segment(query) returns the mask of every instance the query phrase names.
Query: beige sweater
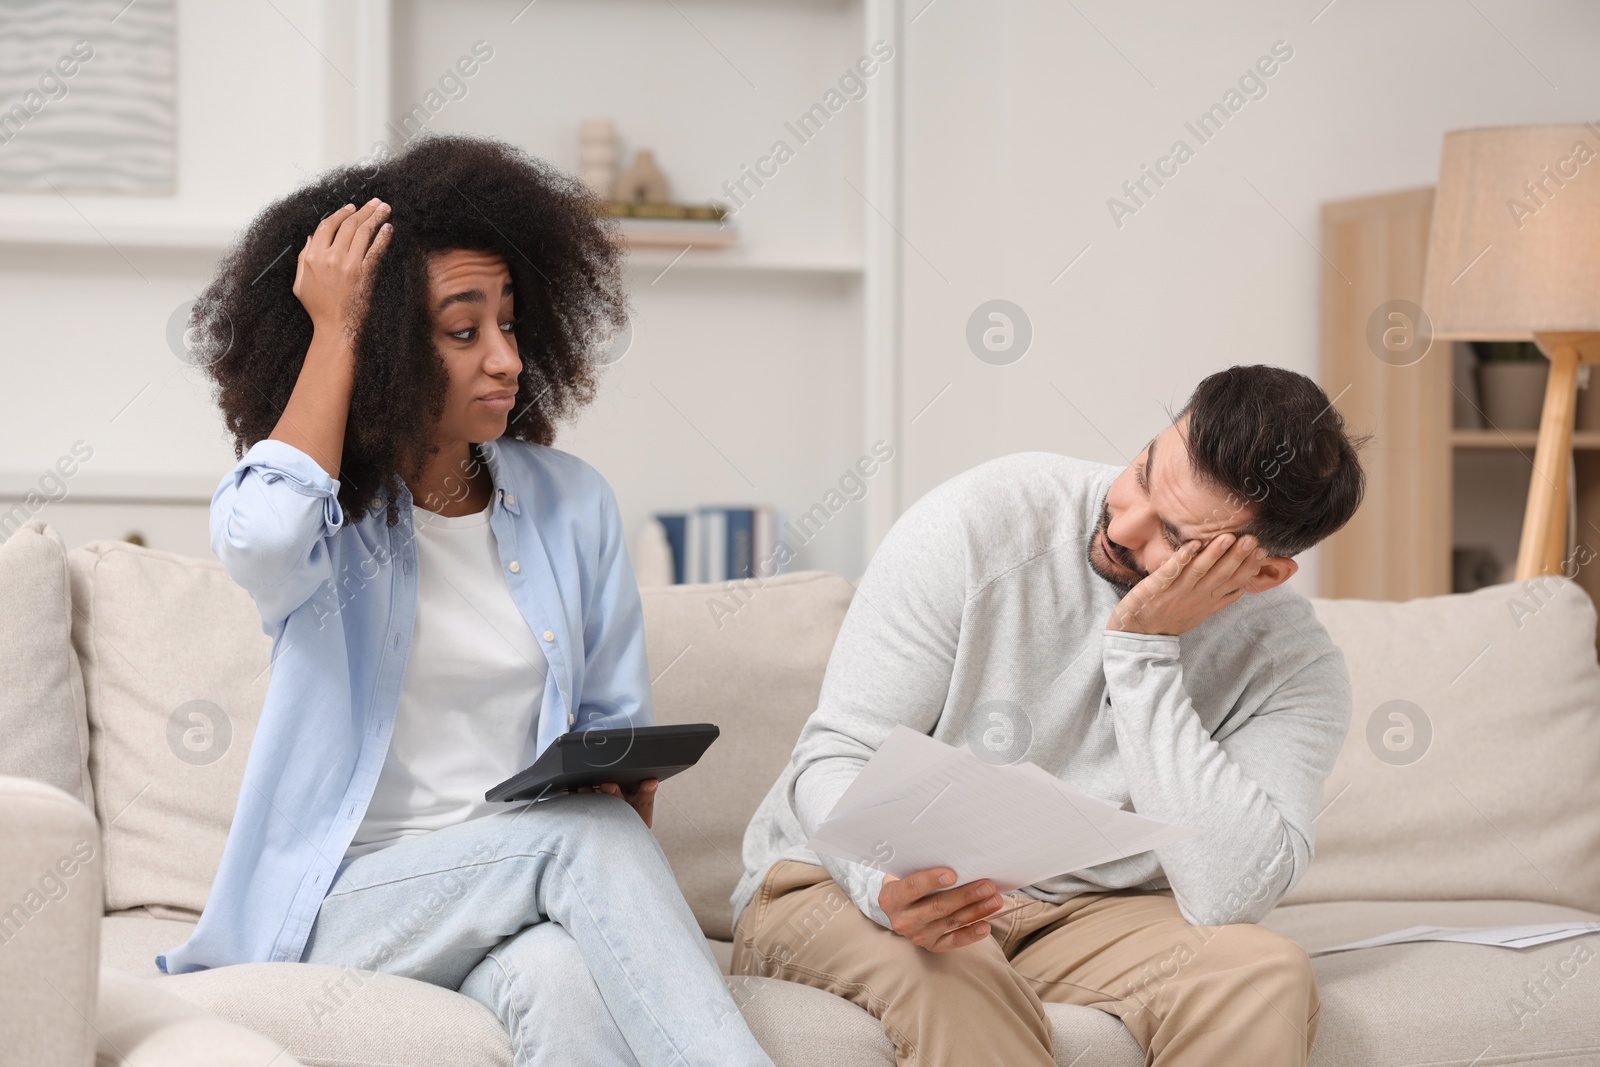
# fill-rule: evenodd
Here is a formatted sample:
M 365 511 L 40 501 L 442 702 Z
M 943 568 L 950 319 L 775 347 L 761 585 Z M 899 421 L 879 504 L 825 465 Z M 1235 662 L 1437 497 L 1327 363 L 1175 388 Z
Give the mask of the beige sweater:
M 1349 729 L 1351 692 L 1344 662 L 1304 596 L 1285 586 L 1243 597 L 1179 638 L 1104 629 L 1121 592 L 1090 569 L 1086 552 L 1105 493 L 1121 468 L 1034 451 L 991 460 L 938 485 L 904 513 L 885 537 L 861 579 L 832 651 L 818 700 L 788 764 L 758 808 L 743 840 L 744 875 L 732 897 L 735 922 L 772 863 L 786 857 L 824 865 L 868 918 L 889 925 L 877 901 L 883 872 L 806 850 L 805 841 L 897 722 L 1002 763 L 1026 758 L 1074 787 L 1145 815 L 1199 828 L 1202 832 L 1179 843 L 1046 879 L 1024 890 L 1057 903 L 1091 890 L 1172 888 L 1183 915 L 1196 926 L 1258 921 L 1300 880 L 1311 861 L 1322 788 Z

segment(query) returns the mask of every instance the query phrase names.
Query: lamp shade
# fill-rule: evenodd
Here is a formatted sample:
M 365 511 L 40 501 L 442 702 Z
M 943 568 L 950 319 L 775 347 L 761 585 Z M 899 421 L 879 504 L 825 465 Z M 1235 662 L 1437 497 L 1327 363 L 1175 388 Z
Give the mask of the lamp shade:
M 1422 305 L 1432 323 L 1434 337 L 1445 339 L 1532 340 L 1535 333 L 1600 331 L 1600 126 L 1575 124 L 1458 130 L 1445 135 L 1433 210 Z

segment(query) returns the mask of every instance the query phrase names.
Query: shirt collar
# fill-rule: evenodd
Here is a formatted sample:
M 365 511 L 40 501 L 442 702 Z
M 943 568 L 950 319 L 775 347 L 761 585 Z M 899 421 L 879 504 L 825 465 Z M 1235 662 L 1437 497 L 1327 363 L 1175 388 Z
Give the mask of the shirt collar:
M 509 477 L 509 472 L 505 466 L 503 452 L 497 440 L 483 443 L 478 447 L 483 455 L 494 486 L 494 495 L 506 509 L 515 515 L 520 515 L 522 501 L 517 495 L 517 487 Z
M 513 514 L 520 516 L 522 501 L 517 494 L 517 486 L 508 478 L 509 472 L 505 465 L 502 450 L 495 440 L 478 445 L 493 483 L 491 505 L 497 501 Z M 398 502 L 403 512 L 409 510 L 413 502 L 412 493 L 402 478 L 399 484 Z M 372 505 L 375 510 L 382 508 L 382 499 L 375 498 Z

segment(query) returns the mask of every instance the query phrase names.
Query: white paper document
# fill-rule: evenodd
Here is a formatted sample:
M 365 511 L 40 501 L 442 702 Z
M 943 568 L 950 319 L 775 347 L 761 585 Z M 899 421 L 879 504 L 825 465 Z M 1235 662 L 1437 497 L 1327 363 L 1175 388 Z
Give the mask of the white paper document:
M 1313 951 L 1307 954 L 1312 956 L 1355 949 L 1408 942 L 1433 941 L 1448 941 L 1516 948 L 1523 948 L 1600 931 L 1600 923 L 1556 922 L 1503 927 L 1445 927 L 1415 926 L 1360 941 Z
M 896 725 L 806 844 L 814 851 L 878 868 L 899 878 L 932 867 L 950 867 L 957 872 L 957 885 L 987 877 L 1001 894 L 1056 876 L 1144 852 L 1197 834 L 1201 831 L 1145 817 L 1074 789 L 1032 763 L 994 765 L 981 760 L 966 747 L 955 748 L 903 725 Z

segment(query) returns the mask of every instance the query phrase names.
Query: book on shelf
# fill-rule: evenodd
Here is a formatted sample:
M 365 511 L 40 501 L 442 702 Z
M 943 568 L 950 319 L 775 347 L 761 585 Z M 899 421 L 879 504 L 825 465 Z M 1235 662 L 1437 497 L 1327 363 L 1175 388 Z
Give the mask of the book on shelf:
M 695 204 L 673 203 L 654 203 L 623 201 L 610 201 L 606 203 L 607 213 L 614 217 L 643 219 L 694 220 L 708 220 L 714 222 L 722 220 L 727 217 L 727 207 L 715 203 Z
M 768 578 L 788 571 L 788 561 L 780 556 L 777 547 L 786 516 L 784 511 L 768 505 L 732 506 L 704 505 L 683 513 L 657 513 L 651 518 L 659 524 L 671 552 L 674 584 L 716 582 L 748 578 Z

